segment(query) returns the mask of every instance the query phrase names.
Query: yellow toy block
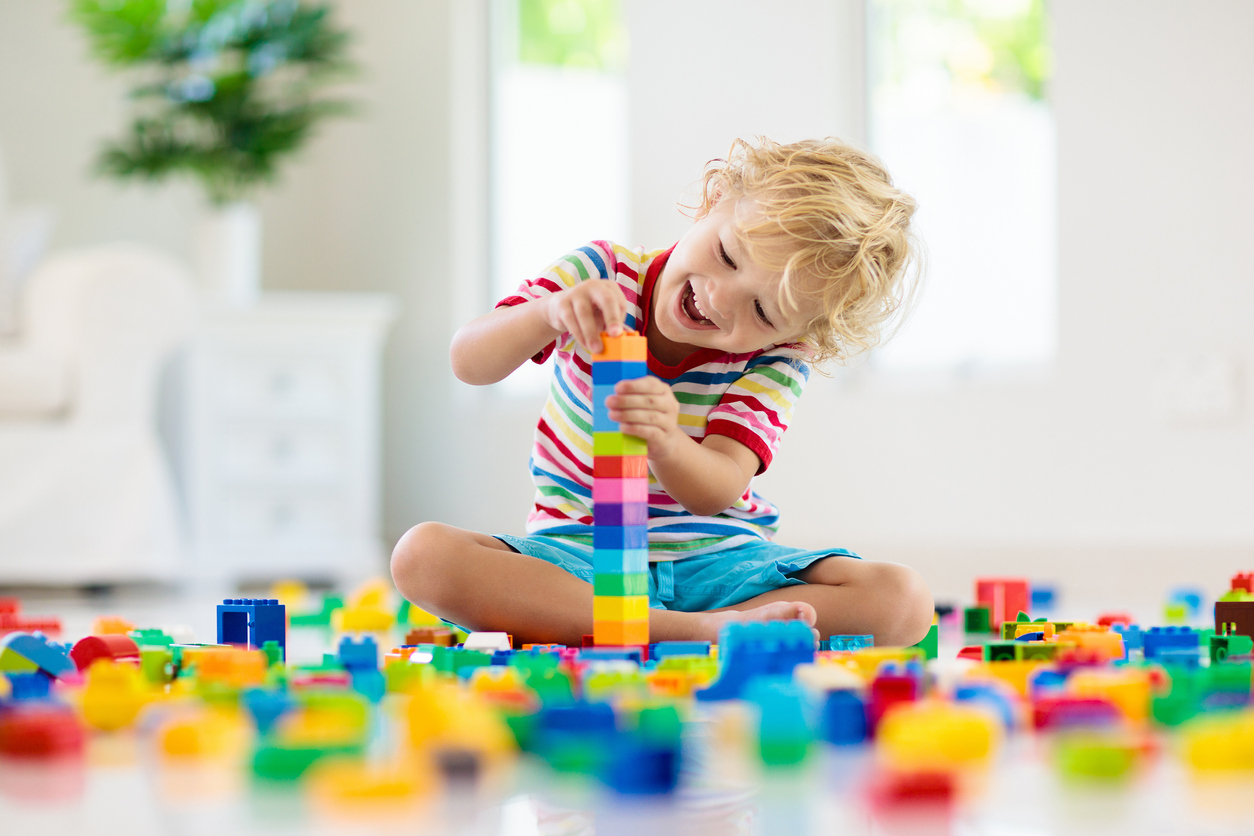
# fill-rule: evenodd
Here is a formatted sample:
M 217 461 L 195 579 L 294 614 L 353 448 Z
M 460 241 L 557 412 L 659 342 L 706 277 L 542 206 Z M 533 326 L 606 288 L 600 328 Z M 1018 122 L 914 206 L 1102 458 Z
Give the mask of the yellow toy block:
M 383 765 L 346 759 L 326 759 L 313 766 L 306 781 L 310 798 L 316 805 L 330 807 L 333 811 L 348 812 L 359 815 L 367 812 L 374 815 L 396 813 L 408 809 L 431 785 L 431 770 L 407 768 L 390 765 Z
M 180 715 L 163 723 L 158 729 L 157 736 L 160 751 L 166 756 L 176 758 L 219 757 L 237 754 L 243 750 L 249 739 L 251 728 L 237 711 L 226 711 L 215 709 L 206 709 Z
M 1055 633 L 1055 627 L 1053 623 L 1049 622 L 1015 622 L 1015 632 L 1013 638 L 1017 638 L 1022 635 L 1039 632 L 1044 633 L 1044 640 L 1048 641 L 1054 637 Z
M 500 757 L 516 750 L 515 740 L 499 713 L 491 708 L 480 694 L 466 691 L 453 683 L 433 682 L 429 686 L 414 690 L 407 712 L 410 741 L 415 748 L 426 753 L 447 749 L 469 750 L 490 758 Z
M 271 587 L 269 597 L 276 599 L 280 604 L 284 605 L 287 611 L 297 608 L 303 603 L 308 591 L 307 587 L 302 581 L 293 579 L 283 579 L 275 582 Z
M 268 666 L 268 659 L 262 650 L 248 650 L 237 648 L 204 648 L 196 657 L 198 683 L 202 685 L 219 684 L 235 688 L 243 688 L 260 685 L 264 683 Z
M 113 634 L 126 634 L 135 629 L 135 624 L 123 618 L 115 616 L 99 616 L 93 622 L 90 634 L 94 636 Z
M 649 644 L 649 626 L 648 619 L 634 621 L 594 621 L 594 641 L 597 646 L 640 646 Z
M 876 751 L 881 761 L 892 768 L 905 771 L 944 771 L 956 768 L 981 765 L 989 760 L 1000 743 L 1001 733 L 996 719 L 987 712 L 978 708 L 942 702 L 924 701 L 916 703 L 904 703 L 889 709 L 876 729 Z
M 1031 674 L 1037 669 L 1049 663 L 1045 660 L 1031 659 L 1029 660 L 1011 660 L 987 662 L 971 670 L 971 675 L 976 678 L 983 677 L 1000 680 L 1011 686 L 1021 696 L 1026 697 L 1028 692 L 1028 684 Z
M 647 360 L 647 339 L 631 329 L 625 329 L 621 335 L 611 336 L 604 332 L 601 333 L 603 352 L 592 355 L 592 361 L 639 361 L 643 362 Z
M 925 653 L 921 648 L 909 647 L 868 647 L 855 650 L 851 658 L 864 678 L 868 680 L 873 679 L 881 665 L 887 662 L 902 663 L 915 659 L 921 662 L 925 660 Z
M 607 621 L 639 621 L 648 619 L 649 601 L 647 594 L 634 596 L 594 596 L 594 622 Z
M 388 630 L 392 626 L 395 617 L 393 613 L 378 607 L 366 606 L 351 607 L 347 606 L 332 613 L 332 627 L 342 631 L 365 632 L 380 632 Z
M 81 697 L 83 717 L 87 724 L 102 731 L 112 731 L 128 727 L 134 723 L 140 711 L 149 700 L 139 668 L 133 665 L 101 659 L 94 662 L 88 670 L 86 684 Z
M 1103 698 L 1111 702 L 1130 720 L 1136 722 L 1144 721 L 1149 714 L 1152 695 L 1148 669 L 1139 668 L 1122 668 L 1118 669 L 1096 668 L 1081 668 L 1072 673 L 1068 681 L 1068 690 L 1078 696 Z
M 1239 772 L 1248 774 L 1254 771 L 1254 721 L 1249 712 L 1235 712 L 1214 714 L 1201 717 L 1187 724 L 1182 730 L 1184 759 L 1194 771 L 1213 772 Z

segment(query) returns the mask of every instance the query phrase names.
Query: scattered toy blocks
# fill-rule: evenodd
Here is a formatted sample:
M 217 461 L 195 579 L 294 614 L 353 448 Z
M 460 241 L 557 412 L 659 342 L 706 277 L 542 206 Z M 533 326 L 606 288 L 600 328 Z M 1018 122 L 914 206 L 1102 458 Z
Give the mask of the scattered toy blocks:
M 275 640 L 286 653 L 286 613 L 284 605 L 278 603 L 277 599 L 242 599 L 225 599 L 217 608 L 217 644 L 243 645 L 256 649 L 261 648 L 266 641 Z

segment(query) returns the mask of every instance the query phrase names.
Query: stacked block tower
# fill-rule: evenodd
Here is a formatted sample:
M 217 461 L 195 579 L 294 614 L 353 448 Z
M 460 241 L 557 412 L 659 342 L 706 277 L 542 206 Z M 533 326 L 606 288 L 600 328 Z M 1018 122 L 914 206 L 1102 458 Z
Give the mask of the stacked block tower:
M 645 440 L 622 433 L 617 423 L 610 420 L 605 402 L 618 382 L 647 376 L 646 338 L 629 329 L 619 336 L 601 335 L 604 350 L 592 358 L 593 447 L 594 581 L 594 641 L 597 646 L 642 646 L 648 644 L 648 480 L 647 449 Z

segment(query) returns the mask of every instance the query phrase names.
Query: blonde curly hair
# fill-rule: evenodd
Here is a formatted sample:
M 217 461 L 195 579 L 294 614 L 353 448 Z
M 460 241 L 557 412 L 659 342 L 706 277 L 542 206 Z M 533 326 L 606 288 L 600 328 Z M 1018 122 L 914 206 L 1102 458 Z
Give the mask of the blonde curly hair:
M 780 303 L 794 312 L 814 306 L 820 311 L 808 322 L 802 339 L 814 349 L 813 363 L 846 359 L 880 342 L 885 323 L 912 299 L 920 273 L 921 249 L 909 226 L 917 205 L 910 196 L 893 186 L 891 178 L 878 158 L 834 138 L 780 144 L 759 136 L 754 144 L 737 138 L 726 157 L 708 163 L 702 181 L 701 206 L 692 208 L 699 219 L 724 197 L 751 199 L 754 209 L 737 231 L 741 242 L 755 262 L 781 275 Z

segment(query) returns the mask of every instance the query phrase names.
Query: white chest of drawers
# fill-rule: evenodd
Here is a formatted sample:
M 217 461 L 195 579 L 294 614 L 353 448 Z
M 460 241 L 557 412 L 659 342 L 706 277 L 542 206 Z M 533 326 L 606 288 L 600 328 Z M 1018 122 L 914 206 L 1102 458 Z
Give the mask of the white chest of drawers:
M 380 451 L 381 353 L 386 332 L 396 313 L 392 297 L 372 294 L 271 293 L 249 308 L 224 308 L 208 311 L 189 363 L 184 461 L 186 495 L 198 577 L 227 583 L 292 577 L 343 583 L 385 571 L 380 533 Z

